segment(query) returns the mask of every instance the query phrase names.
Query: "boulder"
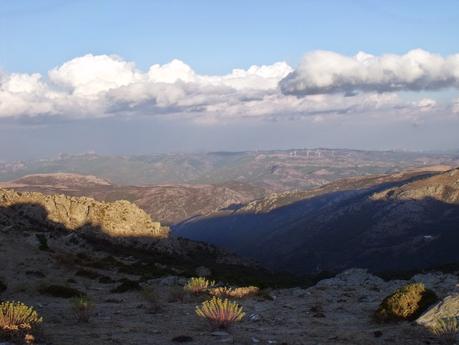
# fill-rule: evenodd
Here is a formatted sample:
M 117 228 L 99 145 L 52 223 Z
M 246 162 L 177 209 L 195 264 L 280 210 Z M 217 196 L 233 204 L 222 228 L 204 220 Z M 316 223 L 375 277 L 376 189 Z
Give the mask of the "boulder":
M 459 294 L 455 294 L 446 297 L 441 301 L 429 309 L 422 315 L 416 320 L 416 323 L 423 326 L 427 328 L 431 328 L 436 325 L 437 320 L 446 318 L 455 317 L 459 317 Z

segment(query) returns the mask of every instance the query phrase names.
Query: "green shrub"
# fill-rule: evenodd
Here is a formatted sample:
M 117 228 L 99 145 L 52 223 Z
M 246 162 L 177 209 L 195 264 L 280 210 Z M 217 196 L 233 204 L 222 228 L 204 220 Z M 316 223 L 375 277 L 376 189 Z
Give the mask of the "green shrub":
M 78 322 L 89 322 L 90 317 L 94 306 L 90 299 L 88 297 L 84 296 L 79 296 L 81 297 L 75 297 L 71 299 L 72 307 L 73 311 Z
M 392 294 L 388 296 L 384 299 L 375 313 L 376 320 L 383 322 L 389 321 L 410 320 L 414 320 L 438 299 L 434 292 L 428 289 L 421 283 L 411 283 L 413 284 L 408 284 L 398 289 Z
M 74 288 L 58 285 L 48 285 L 50 286 L 45 286 L 41 287 L 38 291 L 42 294 L 54 297 L 63 298 L 70 298 L 86 296 L 84 295 L 86 294 Z
M 185 291 L 196 295 L 206 292 L 215 285 L 215 281 L 210 281 L 203 277 L 194 277 L 190 279 L 189 279 L 184 288 Z
M 34 309 L 20 302 L 12 301 L 6 301 L 1 303 L 0 304 L 0 334 L 3 338 L 12 339 L 19 339 L 23 341 L 26 337 L 29 339 L 34 337 L 30 334 L 43 320 Z

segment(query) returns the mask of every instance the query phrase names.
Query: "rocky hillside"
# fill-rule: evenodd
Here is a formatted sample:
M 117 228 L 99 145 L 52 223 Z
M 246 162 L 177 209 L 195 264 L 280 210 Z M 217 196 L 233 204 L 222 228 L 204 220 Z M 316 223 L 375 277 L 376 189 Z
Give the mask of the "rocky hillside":
M 61 173 L 42 174 L 28 175 L 12 181 L 0 183 L 0 188 L 13 188 L 18 191 L 33 191 L 52 195 L 58 193 L 74 196 L 89 196 L 101 201 L 114 201 L 122 199 L 136 204 L 160 222 L 166 224 L 174 224 L 193 217 L 208 214 L 218 210 L 245 203 L 265 195 L 265 191 L 261 188 L 238 182 L 229 182 L 211 185 L 167 185 L 145 186 L 121 186 L 113 184 L 108 180 L 89 175 Z
M 276 194 L 264 199 L 252 202 L 237 210 L 220 212 L 204 217 L 196 218 L 174 227 L 175 234 L 192 239 L 200 240 L 227 248 L 243 255 L 252 257 L 274 269 L 283 269 L 298 273 L 308 273 L 324 271 L 339 271 L 352 267 L 362 267 L 377 271 L 401 271 L 425 269 L 459 262 L 459 252 L 456 247 L 459 240 L 459 168 L 443 172 L 418 170 L 395 174 L 343 180 L 312 191 Z
M 88 197 L 74 197 L 63 195 L 47 195 L 36 192 L 19 192 L 8 189 L 0 189 L 0 230 L 17 237 L 36 237 L 42 248 L 52 247 L 54 251 L 70 257 L 81 254 L 86 257 L 93 258 L 110 255 L 115 256 L 128 256 L 133 263 L 130 269 L 154 276 L 159 273 L 181 273 L 185 275 L 192 274 L 196 267 L 206 266 L 216 278 L 224 276 L 239 280 L 238 272 L 246 272 L 242 279 L 248 278 L 250 280 L 283 285 L 291 283 L 294 279 L 286 274 L 278 277 L 249 260 L 244 260 L 230 253 L 207 244 L 169 236 L 169 228 L 155 221 L 143 210 L 128 201 L 100 202 Z

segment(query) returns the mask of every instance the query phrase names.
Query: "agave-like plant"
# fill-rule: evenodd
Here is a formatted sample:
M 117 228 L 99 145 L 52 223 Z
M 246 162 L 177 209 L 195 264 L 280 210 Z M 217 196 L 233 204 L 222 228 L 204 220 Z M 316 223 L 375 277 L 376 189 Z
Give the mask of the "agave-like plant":
M 236 303 L 227 299 L 222 299 L 214 296 L 212 299 L 205 301 L 199 306 L 197 306 L 195 311 L 198 316 L 204 318 L 208 320 L 212 327 L 225 329 L 235 322 L 241 321 L 245 315 L 242 307 Z
M 202 293 L 206 292 L 215 285 L 215 281 L 210 281 L 205 278 L 201 277 L 194 277 L 190 279 L 189 279 L 185 286 L 184 285 L 184 290 L 191 293 L 196 295 Z
M 245 287 L 238 287 L 234 288 L 222 287 L 218 287 L 210 289 L 209 288 L 209 293 L 210 295 L 218 297 L 235 298 L 239 299 L 257 295 L 260 291 L 261 290 L 257 287 L 253 286 L 249 286 Z
M 11 335 L 23 331 L 29 331 L 36 326 L 40 324 L 43 320 L 33 308 L 26 305 L 20 302 L 12 301 L 7 301 L 0 303 L 0 330 L 2 334 Z
M 439 337 L 443 338 L 452 342 L 454 342 L 459 332 L 459 322 L 457 317 L 446 317 L 439 319 L 432 325 L 430 329 L 432 333 Z

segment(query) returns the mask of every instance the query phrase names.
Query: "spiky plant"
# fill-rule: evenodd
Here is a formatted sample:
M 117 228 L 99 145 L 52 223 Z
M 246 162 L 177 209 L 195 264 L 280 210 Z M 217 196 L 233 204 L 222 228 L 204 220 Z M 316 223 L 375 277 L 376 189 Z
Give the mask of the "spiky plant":
M 245 287 L 230 288 L 226 287 L 218 287 L 210 289 L 209 288 L 209 293 L 210 295 L 218 297 L 235 298 L 239 299 L 248 297 L 256 295 L 260 292 L 260 288 L 253 286 L 249 286 Z
M 212 288 L 208 291 L 211 296 L 222 297 L 229 297 L 229 296 L 231 292 L 231 288 L 225 287 L 214 287 L 216 288 Z
M 43 320 L 34 309 L 20 302 L 12 301 L 6 301 L 1 303 L 0 304 L 0 333 L 6 336 L 12 336 L 27 333 L 40 324 Z
M 203 277 L 194 277 L 190 279 L 189 279 L 185 286 L 184 285 L 184 290 L 193 294 L 197 295 L 206 292 L 215 285 L 215 281 L 210 281 Z
M 79 296 L 81 297 L 76 297 L 71 300 L 72 306 L 73 311 L 78 322 L 89 322 L 92 310 L 93 310 L 94 306 L 91 300 L 86 296 Z
M 437 321 L 432 325 L 430 329 L 432 333 L 441 338 L 443 338 L 447 341 L 454 343 L 459 332 L 459 323 L 457 317 L 446 317 L 435 320 Z
M 195 311 L 198 316 L 204 318 L 209 321 L 209 322 L 213 328 L 219 328 L 224 329 L 229 327 L 233 323 L 241 321 L 245 315 L 242 307 L 236 303 L 227 299 L 222 299 L 214 296 L 212 299 L 205 301 L 199 306 L 197 306 Z

